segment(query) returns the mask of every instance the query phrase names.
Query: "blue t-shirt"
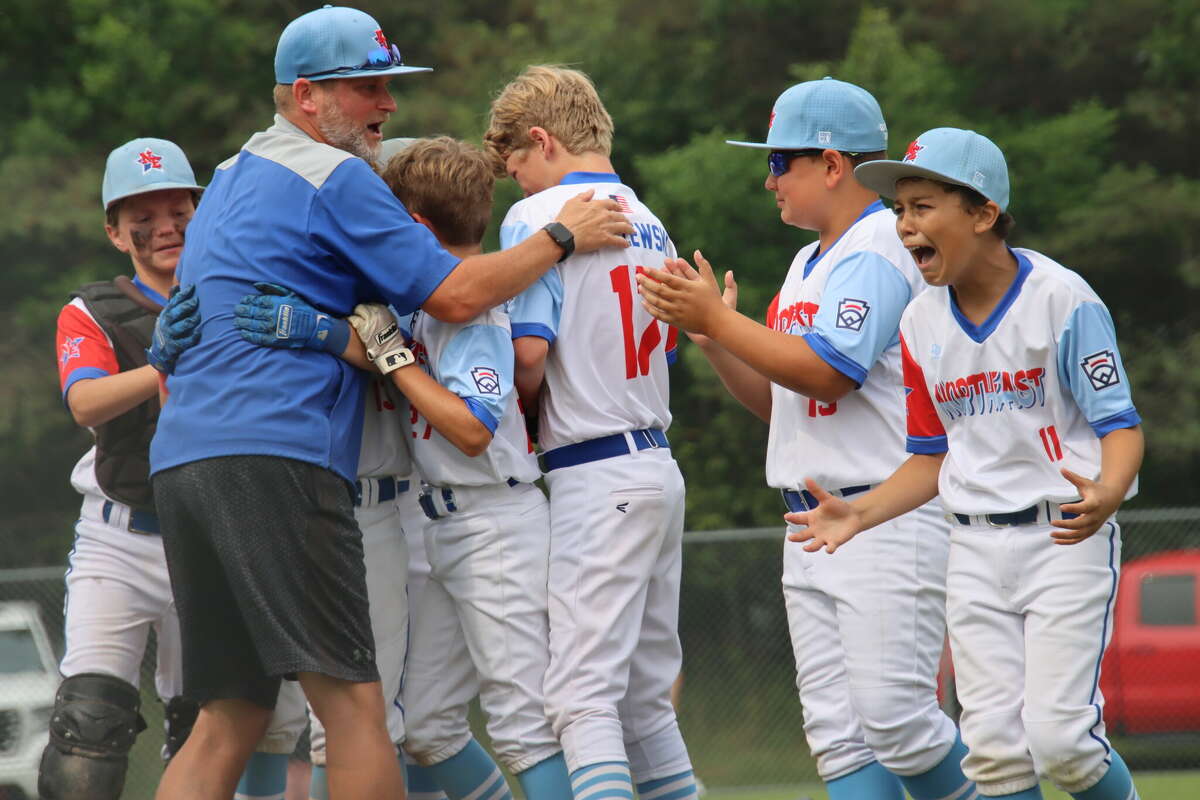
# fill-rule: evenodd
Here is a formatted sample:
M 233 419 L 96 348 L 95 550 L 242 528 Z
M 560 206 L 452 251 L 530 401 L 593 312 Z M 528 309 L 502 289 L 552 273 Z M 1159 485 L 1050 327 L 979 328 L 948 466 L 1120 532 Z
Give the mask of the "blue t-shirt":
M 403 315 L 419 307 L 458 263 L 423 225 L 416 224 L 365 161 L 315 140 L 278 115 L 274 127 L 251 138 L 238 155 L 219 166 L 190 224 L 177 275 L 181 285 L 196 285 L 202 322 L 200 343 L 182 354 L 167 384 L 171 396 L 161 415 L 151 450 L 151 473 L 204 458 L 231 455 L 270 455 L 298 459 L 334 470 L 348 480 L 355 478 L 361 440 L 363 376 L 332 353 L 265 348 L 244 341 L 233 325 L 233 306 L 261 280 L 288 287 L 318 308 L 340 318 L 349 315 L 358 302 L 387 302 Z

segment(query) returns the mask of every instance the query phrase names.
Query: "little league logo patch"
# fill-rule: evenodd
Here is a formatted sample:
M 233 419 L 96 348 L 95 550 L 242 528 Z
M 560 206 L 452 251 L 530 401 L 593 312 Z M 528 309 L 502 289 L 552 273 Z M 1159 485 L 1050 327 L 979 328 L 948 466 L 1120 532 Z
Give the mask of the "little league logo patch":
M 65 366 L 70 360 L 81 357 L 80 346 L 85 337 L 68 337 L 64 339 L 60 351 L 60 365 Z
M 852 298 L 844 298 L 839 302 L 835 324 L 837 328 L 860 332 L 870 310 L 870 306 L 866 301 Z
M 1112 350 L 1103 350 L 1084 357 L 1080 362 L 1083 370 L 1095 391 L 1100 391 L 1118 385 L 1120 381 L 1120 377 Z
M 136 156 L 135 163 L 142 165 L 142 173 L 144 174 L 151 170 L 163 171 L 162 160 L 162 156 L 154 153 L 151 149 L 148 148 Z
M 489 367 L 478 366 L 471 369 L 471 375 L 477 387 L 481 394 L 500 395 L 500 377 L 496 370 Z

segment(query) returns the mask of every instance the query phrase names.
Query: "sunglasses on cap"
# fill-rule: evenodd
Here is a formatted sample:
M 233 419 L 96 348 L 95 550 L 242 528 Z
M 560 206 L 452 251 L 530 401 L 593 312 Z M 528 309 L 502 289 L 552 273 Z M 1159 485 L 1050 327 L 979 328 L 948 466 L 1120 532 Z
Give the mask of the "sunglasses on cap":
M 789 172 L 791 162 L 796 158 L 804 156 L 818 156 L 823 153 L 825 149 L 815 148 L 789 151 L 781 150 L 768 152 L 768 165 L 771 176 L 778 178 Z M 843 152 L 842 154 L 848 157 L 857 157 L 860 153 L 853 153 Z
M 296 76 L 302 78 L 310 78 L 346 72 L 351 72 L 363 70 L 379 70 L 388 69 L 394 66 L 403 66 L 403 61 L 400 52 L 395 44 L 391 44 L 389 48 L 379 47 L 368 52 L 365 63 L 355 66 L 346 66 L 310 73 L 303 74 Z

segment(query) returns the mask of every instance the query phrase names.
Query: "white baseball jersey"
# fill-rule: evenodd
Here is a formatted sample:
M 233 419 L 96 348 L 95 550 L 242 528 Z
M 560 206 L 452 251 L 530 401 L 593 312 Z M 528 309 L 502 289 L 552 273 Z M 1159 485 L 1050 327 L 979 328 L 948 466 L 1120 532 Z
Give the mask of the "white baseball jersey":
M 832 367 L 856 382 L 860 388 L 829 405 L 774 384 L 766 469 L 767 484 L 780 489 L 802 489 L 805 476 L 830 489 L 881 482 L 904 461 L 904 402 L 898 327 L 903 308 L 927 285 L 896 234 L 894 214 L 877 201 L 828 249 L 819 253 L 817 241 L 797 253 L 781 290 L 768 310 L 767 325 L 772 329 L 803 336 L 814 352 Z
M 511 478 L 521 482 L 533 482 L 541 476 L 519 409 L 513 383 L 514 353 L 509 319 L 502 309 L 497 307 L 465 323 L 445 323 L 419 311 L 406 321 L 405 333 L 413 339 L 413 350 L 420 366 L 442 386 L 460 397 L 474 416 L 493 433 L 493 441 L 483 453 L 474 457 L 467 456 L 429 424 L 414 405 L 411 417 L 410 440 L 415 463 L 426 481 L 437 486 L 486 486 L 504 483 Z
M 540 280 L 508 304 L 514 338 L 531 335 L 546 338 L 552 345 L 546 362 L 545 385 L 541 395 L 540 442 L 545 449 L 639 429 L 667 429 L 671 421 L 669 407 L 668 350 L 673 350 L 674 338 L 668 327 L 652 318 L 642 307 L 637 291 L 636 274 L 644 268 L 662 268 L 665 258 L 675 257 L 675 248 L 661 222 L 614 173 L 568 173 L 562 183 L 520 201 L 511 208 L 501 226 L 501 246 L 508 249 L 552 221 L 566 201 L 583 191 L 594 188 L 597 198 L 612 197 L 629 216 L 635 229 L 625 249 L 608 248 L 593 253 L 575 255 L 548 271 Z
M 901 324 L 908 403 L 908 451 L 915 453 L 948 452 L 939 475 L 939 490 L 945 510 L 965 514 L 1017 512 L 1043 500 L 1062 502 L 1078 499 L 1078 490 L 1058 472 L 1063 467 L 1093 479 L 1100 471 L 1100 438 L 1111 431 L 1140 424 L 1118 349 L 1112 318 L 1101 300 L 1080 276 L 1033 250 L 1017 249 L 1018 271 L 1014 282 L 985 323 L 974 326 L 959 310 L 948 288 L 933 289 L 916 298 L 906 311 Z
M 412 472 L 412 460 L 406 440 L 408 436 L 410 408 L 407 400 L 386 378 L 376 377 L 369 382 L 365 395 L 362 445 L 357 473 L 358 477 L 391 476 L 404 476 Z

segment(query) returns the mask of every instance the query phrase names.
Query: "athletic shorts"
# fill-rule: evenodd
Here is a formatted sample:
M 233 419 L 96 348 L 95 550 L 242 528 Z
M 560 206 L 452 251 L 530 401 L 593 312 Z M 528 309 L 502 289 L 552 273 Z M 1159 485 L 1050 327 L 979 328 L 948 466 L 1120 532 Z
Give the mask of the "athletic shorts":
M 361 533 L 355 521 L 350 486 L 335 473 L 309 463 L 273 456 L 231 456 L 194 461 L 156 474 L 152 480 L 181 631 L 184 694 L 202 703 L 216 699 L 243 699 L 273 709 L 281 678 L 306 671 L 357 682 L 378 681 L 369 615 Z

